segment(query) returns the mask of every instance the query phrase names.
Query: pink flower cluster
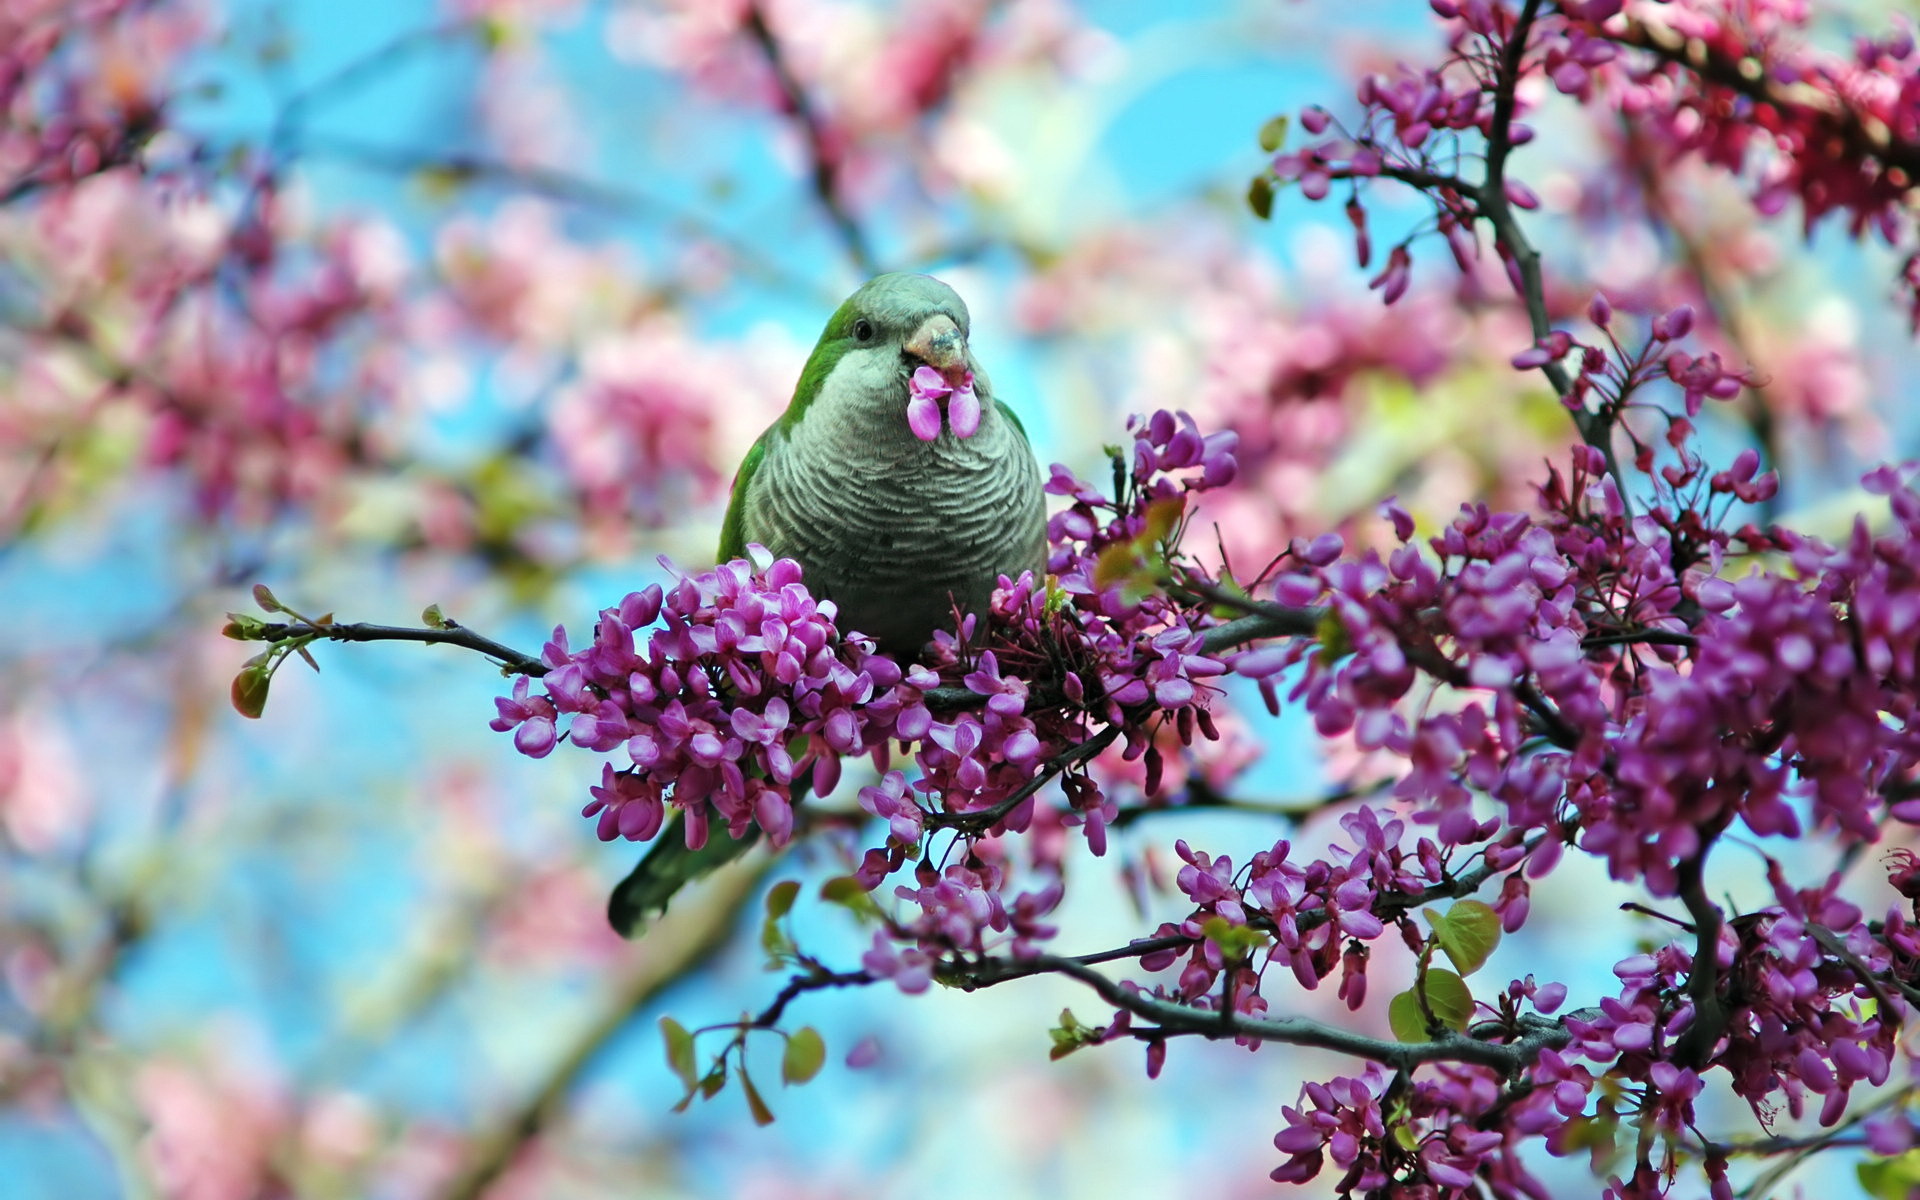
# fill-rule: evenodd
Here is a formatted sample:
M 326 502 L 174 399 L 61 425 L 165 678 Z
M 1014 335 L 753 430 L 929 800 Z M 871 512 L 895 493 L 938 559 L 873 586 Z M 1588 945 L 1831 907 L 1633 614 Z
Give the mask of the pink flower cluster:
M 518 679 L 513 697 L 499 699 L 495 730 L 514 730 L 517 749 L 536 758 L 549 754 L 562 734 L 556 722 L 570 716 L 566 738 L 600 754 L 624 749 L 631 765 L 619 771 L 609 762 L 584 814 L 598 817 L 600 837 L 648 840 L 661 831 L 668 800 L 683 812 L 688 847 L 704 846 L 715 813 L 736 839 L 756 824 L 779 846 L 792 835 L 792 782 L 807 770 L 817 791 L 829 791 L 837 781 L 841 756 L 865 753 L 890 739 L 922 736 L 932 720 L 920 694 L 937 680 L 922 668 L 909 675 L 862 640 L 842 640 L 834 627 L 832 606 L 817 604 L 801 584 L 799 567 L 789 560 L 734 561 L 664 589 L 653 586 L 602 612 L 591 646 L 571 652 L 562 628 L 543 652 L 542 695 L 532 695 L 528 678 Z M 664 624 L 638 646 L 635 634 L 659 618 Z
M 202 34 L 202 21 L 188 5 L 152 6 L 129 0 L 88 0 L 79 3 L 10 5 L 0 13 L 0 202 L 36 189 L 59 187 L 132 161 L 161 124 L 172 84 L 169 75 L 178 56 Z
M 542 758 L 563 738 L 596 753 L 626 752 L 628 766 L 608 765 L 588 807 L 603 838 L 649 839 L 661 831 L 668 803 L 686 813 L 688 845 L 702 845 L 715 812 L 736 838 L 757 824 L 779 845 L 793 832 L 793 782 L 809 770 L 816 793 L 835 787 L 842 757 L 872 753 L 884 764 L 890 741 L 911 744 L 917 779 L 896 770 L 861 793 L 861 805 L 888 824 L 887 842 L 868 851 L 860 876 L 871 887 L 904 864 L 930 827 L 955 827 L 974 837 L 994 829 L 1024 831 L 1035 818 L 1035 775 L 1107 726 L 1158 775 L 1154 732 L 1170 724 L 1184 741 L 1215 731 L 1207 708 L 1226 663 L 1204 652 L 1206 620 L 1193 623 L 1162 594 L 1126 599 L 1121 582 L 1095 583 L 1101 554 L 1131 545 L 1154 530 L 1148 510 L 1233 478 L 1232 435 L 1202 436 L 1188 417 L 1162 413 L 1139 423 L 1121 498 L 1107 499 L 1057 468 L 1053 488 L 1075 494 L 1076 506 L 1055 519 L 1055 561 L 1064 574 L 1057 594 L 1024 577 L 1004 582 L 989 614 L 986 649 L 963 652 L 967 640 L 943 633 L 933 666 L 902 667 L 834 626 L 834 606 L 812 600 L 793 561 L 738 561 L 635 594 L 602 613 L 590 645 L 574 652 L 561 628 L 543 651 L 547 671 L 537 682 L 521 677 L 492 724 L 524 753 Z M 1071 816 L 1098 853 L 1115 808 L 1078 760 L 1063 762 Z M 984 701 L 935 713 L 925 695 L 945 680 Z M 640 644 L 640 630 L 664 622 Z
M 981 415 L 980 402 L 974 391 L 972 374 L 968 371 L 960 383 L 951 385 L 934 367 L 923 365 L 910 376 L 908 415 L 910 429 L 918 440 L 931 442 L 937 439 L 944 423 L 959 440 L 969 438 L 977 431 Z
M 1354 845 L 1332 844 L 1321 858 L 1303 861 L 1293 856 L 1291 842 L 1282 838 L 1237 870 L 1232 859 L 1195 850 L 1183 840 L 1175 845 L 1183 864 L 1175 884 L 1196 906 L 1185 921 L 1161 925 L 1154 937 L 1187 939 L 1189 946 L 1151 951 L 1139 960 L 1144 970 L 1160 973 L 1181 965 L 1176 985 L 1152 992 L 1200 1008 L 1216 1007 L 1222 975 L 1232 969 L 1228 989 L 1237 1011 L 1256 1016 L 1268 1008 L 1261 989 L 1267 966 L 1284 967 L 1301 987 L 1312 990 L 1339 970 L 1338 994 L 1350 1009 L 1358 1010 L 1365 1001 L 1369 944 L 1425 899 L 1428 889 L 1438 887 L 1460 872 L 1469 858 L 1425 836 L 1406 846 L 1407 823 L 1363 806 L 1344 815 L 1339 823 Z M 1267 934 L 1269 941 L 1248 963 L 1229 964 L 1219 939 L 1208 934 L 1214 918 Z M 1485 850 L 1484 867 L 1499 870 L 1518 864 L 1525 855 L 1510 844 Z M 1524 890 L 1515 889 L 1497 908 L 1516 928 L 1525 915 Z
M 1477 1180 L 1492 1184 L 1495 1196 L 1543 1195 L 1518 1151 L 1536 1137 L 1556 1156 L 1592 1150 L 1596 1163 L 1611 1158 L 1617 1142 L 1634 1135 L 1627 1120 L 1673 1138 L 1662 1164 L 1642 1160 L 1630 1179 L 1612 1178 L 1606 1196 L 1630 1198 L 1666 1196 L 1681 1155 L 1671 1147 L 1697 1128 L 1695 1106 L 1708 1071 L 1721 1067 L 1764 1124 L 1774 1121 L 1776 1094 L 1796 1120 L 1814 1100 L 1823 1127 L 1840 1122 L 1855 1084 L 1881 1085 L 1890 1077 L 1901 1027 L 1911 1006 L 1881 982 L 1893 964 L 1911 964 L 1912 928 L 1897 907 L 1889 913 L 1884 937 L 1862 922 L 1859 909 L 1833 895 L 1838 879 L 1798 892 L 1787 885 L 1777 863 L 1768 862 L 1777 903 L 1721 929 L 1714 1003 L 1726 1012 L 1724 1028 L 1695 1062 L 1687 1060 L 1682 1041 L 1701 1017 L 1692 987 L 1694 957 L 1678 942 L 1616 964 L 1623 991 L 1564 1018 L 1560 1047 L 1543 1046 L 1520 1077 L 1508 1080 L 1486 1066 L 1450 1062 L 1408 1082 L 1391 1121 L 1383 1110 L 1386 1076 L 1376 1063 L 1358 1078 L 1306 1084 L 1300 1104 L 1282 1109 L 1288 1124 L 1274 1140 L 1287 1159 L 1272 1175 L 1282 1183 L 1313 1179 L 1329 1162 L 1346 1172 L 1335 1189 L 1342 1195 L 1369 1191 L 1388 1179 L 1429 1185 L 1437 1197 L 1479 1196 Z M 1536 986 L 1530 977 L 1512 984 L 1497 1004 L 1480 1006 L 1496 1041 L 1549 1029 L 1536 1017 L 1517 1018 L 1523 1000 L 1542 1015 L 1555 1013 L 1566 998 L 1561 985 Z M 1726 1195 L 1724 1159 L 1708 1155 L 1705 1167 L 1716 1196 Z M 1910 1131 L 1892 1128 L 1876 1136 L 1897 1151 Z
M 1449 28 L 1452 53 L 1439 66 L 1367 75 L 1357 87 L 1358 118 L 1342 126 L 1318 106 L 1301 113 L 1301 126 L 1318 141 L 1274 158 L 1274 174 L 1316 201 L 1330 194 L 1333 182 L 1390 176 L 1421 187 L 1434 209 L 1433 229 L 1443 235 L 1464 272 L 1475 255 L 1474 220 L 1484 213 L 1478 182 L 1455 175 L 1464 158 L 1462 134 L 1515 147 L 1532 139 L 1532 129 L 1510 118 L 1529 108 L 1524 79 L 1538 76 L 1569 97 L 1620 115 L 1670 163 L 1694 157 L 1736 176 L 1757 177 L 1754 205 L 1770 217 L 1797 199 L 1808 231 L 1828 214 L 1845 214 L 1853 238 L 1872 232 L 1910 253 L 1904 279 L 1911 284 L 1920 254 L 1907 201 L 1920 160 L 1920 53 L 1909 30 L 1855 41 L 1851 55 L 1834 54 L 1810 45 L 1811 8 L 1798 0 L 1770 0 L 1734 5 L 1718 0 L 1575 0 L 1555 5 L 1518 5 L 1499 0 L 1433 0 L 1431 6 Z M 1372 281 L 1390 304 L 1404 294 L 1410 278 L 1412 236 L 1391 250 L 1386 268 Z M 1365 212 L 1356 190 L 1347 202 L 1363 267 L 1371 258 Z M 1505 177 L 1499 181 L 1509 203 L 1527 210 L 1539 202 L 1526 185 Z M 1503 239 L 1495 245 L 1510 272 L 1518 270 Z M 1497 129 L 1504 93 L 1510 125 Z
M 925 863 L 915 871 L 914 884 L 895 887 L 896 898 L 921 910 L 919 916 L 875 933 L 872 946 L 863 956 L 862 965 L 876 977 L 891 979 L 904 993 L 924 992 L 941 957 L 955 954 L 978 957 L 1005 949 L 1015 960 L 1031 957 L 1040 942 L 1052 937 L 1056 928 L 1040 920 L 1055 908 L 1065 892 L 1059 874 L 1050 872 L 1040 890 L 1020 893 L 1009 905 L 1003 897 L 1007 874 L 1001 865 L 976 858 L 972 863 L 950 865 L 942 872 Z M 914 944 L 903 947 L 894 944 L 903 940 Z

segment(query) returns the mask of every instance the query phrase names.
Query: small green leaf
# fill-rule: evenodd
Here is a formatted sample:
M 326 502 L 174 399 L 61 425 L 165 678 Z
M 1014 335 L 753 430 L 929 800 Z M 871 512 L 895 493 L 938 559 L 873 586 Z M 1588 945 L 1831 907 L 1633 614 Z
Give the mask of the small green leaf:
M 658 1022 L 665 1043 L 669 1067 L 691 1094 L 698 1085 L 699 1081 L 695 1060 L 694 1036 L 671 1016 L 662 1016 Z
M 257 605 L 265 612 L 274 613 L 285 611 L 280 603 L 270 590 L 263 584 L 255 584 L 252 593 Z
M 820 1034 L 811 1027 L 804 1027 L 789 1036 L 782 1062 L 783 1081 L 787 1084 L 804 1084 L 813 1078 L 822 1067 L 826 1056 L 826 1046 Z
M 223 636 L 236 640 L 261 640 L 267 624 L 251 614 L 227 613 L 228 620 L 221 630 Z
M 1417 1043 L 1431 1040 L 1427 1032 L 1425 1017 L 1421 1012 L 1416 994 L 1411 988 L 1393 996 L 1388 1005 L 1389 1027 L 1396 1040 L 1402 1043 Z
M 1459 975 L 1440 969 L 1430 969 L 1426 974 L 1424 1012 L 1416 989 L 1409 989 L 1393 997 L 1388 1008 L 1389 1025 L 1396 1039 L 1404 1043 L 1431 1041 L 1427 1017 L 1427 1011 L 1443 1026 L 1457 1032 L 1465 1030 L 1474 1010 L 1471 993 Z
M 1274 199 L 1274 187 L 1270 175 L 1264 173 L 1253 177 L 1249 184 L 1247 195 L 1247 202 L 1252 212 L 1258 219 L 1265 221 L 1271 218 Z
M 761 934 L 761 945 L 769 960 L 767 964 L 767 970 L 777 970 L 784 966 L 796 948 L 776 919 L 768 918 L 763 923 Z
M 1224 957 L 1231 961 L 1237 961 L 1245 958 L 1255 950 L 1265 947 L 1268 942 L 1267 936 L 1259 930 L 1243 925 L 1235 925 L 1222 916 L 1215 915 L 1209 918 L 1202 926 L 1203 937 L 1219 946 Z
M 262 715 L 267 701 L 272 674 L 265 655 L 260 655 L 248 661 L 237 674 L 231 686 L 230 697 L 234 708 L 244 717 L 258 720 Z
M 1482 967 L 1501 939 L 1501 919 L 1489 904 L 1473 899 L 1466 899 L 1455 903 L 1444 915 L 1436 918 L 1429 909 L 1426 916 L 1434 929 L 1436 941 L 1462 975 L 1469 975 Z
M 1920 1191 L 1920 1150 L 1910 1150 L 1891 1158 L 1873 1158 L 1856 1165 L 1856 1173 L 1862 1188 L 1876 1200 L 1906 1200 Z
M 840 876 L 826 881 L 821 887 L 820 896 L 825 901 L 843 906 L 863 918 L 877 917 L 880 912 L 879 907 L 865 887 L 853 876 Z
M 752 1117 L 756 1124 L 763 1127 L 773 1123 L 776 1118 L 743 1068 L 741 1075 L 741 1082 Z
M 1352 653 L 1352 643 L 1345 626 L 1332 606 L 1328 606 L 1325 614 L 1316 626 L 1314 638 L 1320 645 L 1314 656 L 1316 661 L 1323 665 L 1329 665 Z
M 446 629 L 450 624 L 438 604 L 432 604 L 422 611 L 421 619 L 426 626 L 436 629 Z
M 796 880 L 785 880 L 771 887 L 766 899 L 765 907 L 768 918 L 775 920 L 785 917 L 790 911 L 800 889 L 800 883 Z
M 1072 1053 L 1083 1046 L 1098 1043 L 1102 1030 L 1081 1024 L 1069 1009 L 1063 1009 L 1060 1015 L 1060 1024 L 1049 1031 L 1053 1045 L 1049 1053 L 1050 1060 L 1056 1061 Z
M 1268 154 L 1275 153 L 1284 145 L 1289 128 L 1290 120 L 1286 114 L 1273 116 L 1262 125 L 1258 133 L 1258 142 L 1261 149 Z
M 723 1088 L 728 1076 L 727 1062 L 723 1059 L 716 1063 L 706 1076 L 701 1079 L 699 1086 L 700 1093 L 703 1099 L 710 1099 Z

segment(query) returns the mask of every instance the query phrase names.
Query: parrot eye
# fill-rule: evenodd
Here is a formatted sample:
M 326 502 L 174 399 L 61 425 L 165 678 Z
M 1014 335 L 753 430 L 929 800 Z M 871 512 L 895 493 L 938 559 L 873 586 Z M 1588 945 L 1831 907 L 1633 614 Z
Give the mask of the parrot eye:
M 854 323 L 852 332 L 857 341 L 865 343 L 872 340 L 875 334 L 875 330 L 871 321 L 861 317 Z

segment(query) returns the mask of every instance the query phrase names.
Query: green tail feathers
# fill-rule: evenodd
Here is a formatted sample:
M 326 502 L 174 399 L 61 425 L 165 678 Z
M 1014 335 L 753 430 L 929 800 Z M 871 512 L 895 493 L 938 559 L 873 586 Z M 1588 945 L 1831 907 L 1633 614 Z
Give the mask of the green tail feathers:
M 670 901 L 682 888 L 740 857 L 758 843 L 761 833 L 757 826 L 748 829 L 744 837 L 737 840 L 728 837 L 724 827 L 712 831 L 701 850 L 687 849 L 680 821 L 675 820 L 665 827 L 629 874 L 612 890 L 608 904 L 608 921 L 622 937 L 631 938 L 641 935 L 653 918 L 665 912 Z
M 711 829 L 706 843 L 698 851 L 686 848 L 682 820 L 676 811 L 629 874 L 610 893 L 607 912 L 610 925 L 625 939 L 642 935 L 653 918 L 665 912 L 670 901 L 685 887 L 743 856 L 762 840 L 759 826 L 750 826 L 739 840 L 729 838 L 723 822 Z M 812 773 L 803 771 L 789 786 L 793 805 L 797 808 L 811 792 Z

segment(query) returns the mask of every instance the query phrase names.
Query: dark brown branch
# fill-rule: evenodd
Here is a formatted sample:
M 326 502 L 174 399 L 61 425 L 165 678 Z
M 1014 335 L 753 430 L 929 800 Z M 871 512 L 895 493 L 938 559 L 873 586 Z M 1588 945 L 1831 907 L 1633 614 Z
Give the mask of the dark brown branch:
M 1680 897 L 1691 915 L 1696 941 L 1688 992 L 1695 1011 L 1692 1022 L 1674 1044 L 1674 1061 L 1697 1070 L 1707 1062 L 1726 1027 L 1727 1013 L 1719 994 L 1718 942 L 1724 919 L 1720 911 L 1705 894 L 1703 878 L 1705 860 L 1718 830 L 1709 832 L 1698 854 L 1679 865 Z
M 1122 731 L 1123 725 L 1107 725 L 1084 741 L 1069 747 L 1047 761 L 1042 770 L 1015 792 L 990 808 L 976 811 L 934 812 L 926 815 L 924 822 L 928 828 L 953 828 L 968 832 L 985 832 L 1071 766 L 1094 757 L 1113 743 Z
M 1014 965 L 1025 969 L 1021 974 L 1059 973 L 1083 982 L 1114 1007 L 1155 1022 L 1154 1036 L 1192 1035 L 1212 1039 L 1243 1038 L 1328 1049 L 1375 1061 L 1406 1071 L 1426 1062 L 1451 1061 L 1483 1065 L 1511 1074 L 1529 1065 L 1542 1049 L 1564 1047 L 1572 1037 L 1562 1022 L 1536 1017 L 1522 1018 L 1524 1031 L 1516 1042 L 1497 1042 L 1486 1040 L 1504 1031 L 1492 1024 L 1480 1026 L 1466 1034 L 1450 1034 L 1429 1042 L 1403 1043 L 1371 1037 L 1340 1027 L 1301 1017 L 1254 1018 L 1229 1010 L 1203 1009 L 1151 997 L 1105 975 L 1079 960 L 1042 954 Z M 983 985 L 1015 976 L 997 974 L 998 961 L 952 971 L 951 976 Z
M 476 651 L 495 659 L 505 673 L 533 677 L 543 676 L 549 669 L 545 663 L 448 620 L 444 628 L 395 627 L 369 624 L 262 623 L 228 635 L 240 640 L 270 642 L 326 640 L 344 642 L 400 641 L 452 645 Z
M 878 977 L 865 970 L 848 972 L 831 972 L 817 967 L 813 973 L 791 977 L 769 1006 L 750 1022 L 748 1028 L 763 1029 L 775 1028 L 789 1005 L 801 995 L 807 992 L 832 988 L 863 986 L 875 983 Z

